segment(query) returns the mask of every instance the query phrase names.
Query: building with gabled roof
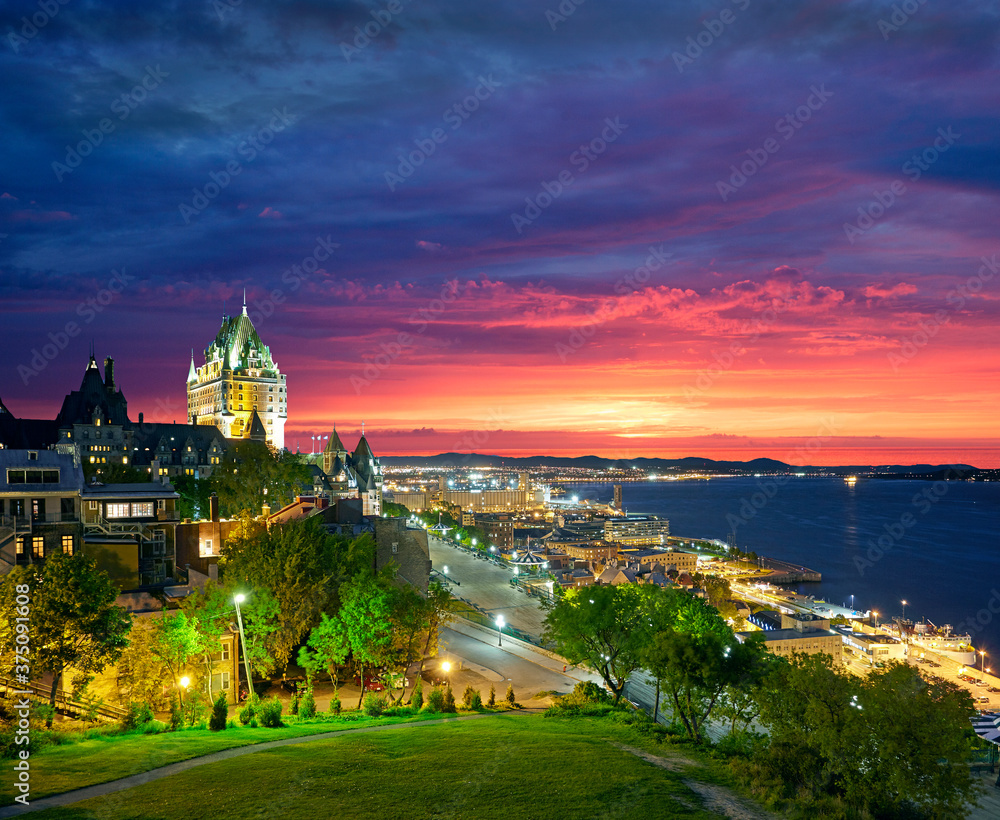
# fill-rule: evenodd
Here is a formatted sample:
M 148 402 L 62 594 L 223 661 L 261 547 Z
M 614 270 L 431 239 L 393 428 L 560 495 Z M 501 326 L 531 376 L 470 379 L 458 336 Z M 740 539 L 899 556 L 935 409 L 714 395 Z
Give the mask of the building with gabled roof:
M 267 444 L 279 449 L 284 448 L 284 427 L 287 417 L 287 401 L 286 378 L 273 360 L 270 350 L 261 340 L 248 315 L 245 300 L 242 313 L 234 317 L 225 315 L 216 337 L 204 351 L 205 364 L 196 368 L 193 351 L 187 381 L 188 419 L 191 424 L 212 425 L 218 428 L 226 438 L 249 438 L 253 430 L 253 414 L 257 413 Z
M 363 502 L 363 514 L 367 516 L 381 516 L 383 475 L 380 462 L 374 455 L 363 432 L 353 453 L 348 454 L 335 425 L 322 455 L 322 467 L 330 487 L 331 497 L 341 498 L 360 497 Z
M 212 426 L 169 423 L 147 423 L 140 421 L 133 429 L 133 441 L 132 464 L 139 469 L 147 468 L 151 474 L 156 470 L 155 478 L 166 476 L 188 476 L 200 478 L 210 477 L 215 468 L 221 464 L 229 445 L 220 430 Z

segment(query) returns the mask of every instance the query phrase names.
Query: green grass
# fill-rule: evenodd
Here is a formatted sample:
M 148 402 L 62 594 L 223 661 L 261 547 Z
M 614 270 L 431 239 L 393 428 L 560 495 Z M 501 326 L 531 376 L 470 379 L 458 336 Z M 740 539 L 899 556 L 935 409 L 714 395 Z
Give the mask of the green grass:
M 654 766 L 614 746 L 613 742 L 642 746 L 633 730 L 609 720 L 549 719 L 531 715 L 497 714 L 473 721 L 397 728 L 377 733 L 351 735 L 275 749 L 207 765 L 119 793 L 40 813 L 38 818 L 179 820 L 221 816 L 230 820 L 264 817 L 297 818 L 349 817 L 385 820 L 430 817 L 516 820 L 522 818 L 662 817 L 709 820 L 722 816 L 700 808 L 701 799 L 681 781 L 694 773 L 677 774 Z
M 207 729 L 194 729 L 150 735 L 133 734 L 121 735 L 104 735 L 61 745 L 48 745 L 30 757 L 32 780 L 32 799 L 111 781 L 180 761 L 227 749 L 287 738 L 360 727 L 413 722 L 443 717 L 424 711 L 417 716 L 368 718 L 351 711 L 347 716 L 319 718 L 303 723 L 292 722 L 280 729 L 252 728 L 238 725 L 221 732 L 212 732 Z M 0 785 L 0 805 L 13 805 L 15 793 L 11 778 L 4 778 Z M 14 765 L 12 761 L 3 761 L 4 770 Z

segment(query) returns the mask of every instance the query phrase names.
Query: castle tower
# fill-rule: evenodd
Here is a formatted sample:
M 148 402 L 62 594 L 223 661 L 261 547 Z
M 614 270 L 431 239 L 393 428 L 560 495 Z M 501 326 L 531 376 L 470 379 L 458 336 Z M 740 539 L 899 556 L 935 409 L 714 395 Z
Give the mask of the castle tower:
M 224 316 L 221 328 L 214 340 L 205 350 L 205 364 L 195 368 L 193 353 L 187 381 L 188 416 L 189 422 L 216 426 L 228 438 L 257 438 L 261 428 L 252 431 L 253 415 L 257 414 L 268 444 L 280 449 L 284 448 L 284 427 L 287 417 L 287 400 L 286 377 L 281 374 L 267 346 L 262 343 L 248 315 L 245 300 L 241 315 L 234 317 Z

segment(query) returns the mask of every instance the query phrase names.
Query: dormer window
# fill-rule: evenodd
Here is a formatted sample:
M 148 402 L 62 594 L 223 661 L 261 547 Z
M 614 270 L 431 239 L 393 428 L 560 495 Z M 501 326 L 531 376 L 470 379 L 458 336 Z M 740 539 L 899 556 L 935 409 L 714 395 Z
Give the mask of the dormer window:
M 95 425 L 99 427 L 101 424 L 101 420 L 99 417 L 95 419 Z
M 29 461 L 30 460 L 37 461 L 38 454 L 37 451 L 28 451 L 28 452 L 27 456 Z

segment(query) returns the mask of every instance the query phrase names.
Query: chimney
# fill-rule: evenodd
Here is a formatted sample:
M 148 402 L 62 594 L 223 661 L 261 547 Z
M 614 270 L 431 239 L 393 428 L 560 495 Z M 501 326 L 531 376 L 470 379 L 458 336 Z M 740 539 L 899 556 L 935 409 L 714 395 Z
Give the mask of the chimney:
M 104 361 L 105 374 L 104 381 L 106 389 L 110 392 L 115 390 L 114 373 L 114 361 L 112 357 L 107 357 Z
M 219 501 L 216 493 L 213 492 L 210 497 L 209 501 L 210 515 L 210 520 L 214 522 L 220 522 L 219 509 Z
M 138 422 L 141 426 L 144 422 L 144 415 L 141 411 L 138 415 Z

